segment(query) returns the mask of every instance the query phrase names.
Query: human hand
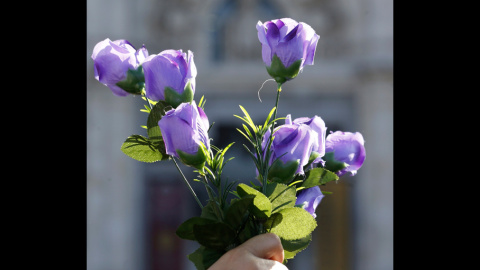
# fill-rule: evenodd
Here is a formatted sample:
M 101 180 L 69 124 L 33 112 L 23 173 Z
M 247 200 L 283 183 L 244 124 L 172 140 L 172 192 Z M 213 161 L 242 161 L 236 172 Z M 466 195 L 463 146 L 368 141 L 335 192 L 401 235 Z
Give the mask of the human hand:
M 248 240 L 239 246 L 227 252 L 207 270 L 278 270 L 289 270 L 286 266 L 282 264 L 284 257 L 284 249 L 278 236 L 272 233 L 267 233 L 258 235 Z

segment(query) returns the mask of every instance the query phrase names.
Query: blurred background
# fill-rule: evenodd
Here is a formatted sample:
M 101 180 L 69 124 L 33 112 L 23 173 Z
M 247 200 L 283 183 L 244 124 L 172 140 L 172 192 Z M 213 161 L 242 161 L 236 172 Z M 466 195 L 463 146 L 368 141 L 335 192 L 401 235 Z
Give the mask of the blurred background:
M 329 131 L 357 131 L 363 133 L 367 155 L 365 163 L 356 176 L 346 177 L 322 187 L 322 191 L 329 191 L 316 210 L 318 226 L 314 233 L 311 245 L 286 265 L 292 270 L 393 270 L 393 0 L 173 0 L 87 0 L 87 40 L 86 44 L 87 84 L 87 270 L 171 270 L 196 269 L 186 256 L 198 248 L 194 242 L 179 239 L 175 234 L 176 227 L 190 216 L 199 214 L 199 209 L 175 168 L 173 162 L 147 164 L 133 160 L 121 152 L 120 148 L 125 139 L 132 134 L 147 135 L 140 125 L 146 125 L 147 114 L 140 111 L 146 103 L 138 96 L 117 97 L 105 86 L 95 80 L 91 55 L 95 44 L 105 39 L 127 39 L 138 49 L 144 44 L 151 55 L 167 49 L 192 50 L 198 71 L 195 98 L 197 103 L 203 94 L 206 99 L 205 111 L 214 127 L 209 132 L 215 146 L 223 147 L 232 142 L 236 142 L 226 156 L 236 158 L 226 166 L 224 174 L 229 180 L 249 183 L 255 176 L 254 166 L 242 147 L 246 140 L 235 130 L 243 124 L 235 115 L 242 115 L 239 105 L 245 107 L 255 122 L 261 123 L 275 104 L 276 84 L 270 80 L 261 57 L 261 47 L 255 26 L 259 22 L 286 17 L 310 24 L 320 36 L 313 66 L 306 66 L 298 77 L 282 86 L 278 116 L 292 115 L 292 119 L 317 115 L 324 120 Z M 194 182 L 193 186 L 202 200 L 206 200 L 202 185 Z M 180 165 L 188 179 L 195 177 L 191 168 Z

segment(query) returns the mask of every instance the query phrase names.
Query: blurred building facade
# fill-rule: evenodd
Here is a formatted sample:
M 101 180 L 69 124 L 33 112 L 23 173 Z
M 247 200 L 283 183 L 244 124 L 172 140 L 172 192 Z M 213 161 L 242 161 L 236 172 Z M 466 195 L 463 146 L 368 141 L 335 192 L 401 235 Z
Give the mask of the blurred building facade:
M 317 209 L 317 226 L 312 244 L 288 265 L 289 269 L 354 270 L 393 270 L 393 0 L 179 0 L 175 1 L 153 0 L 87 0 L 87 42 L 86 46 L 87 82 L 87 270 L 195 269 L 185 256 L 194 251 L 195 245 L 176 238 L 174 231 L 181 222 L 199 211 L 171 162 L 146 164 L 131 159 L 120 151 L 120 146 L 129 135 L 146 133 L 140 126 L 146 124 L 146 114 L 139 111 L 145 103 L 138 97 L 116 97 L 104 86 L 94 79 L 91 53 L 96 43 L 105 39 L 127 39 L 138 48 L 144 44 L 151 55 L 167 49 L 192 50 L 198 71 L 195 101 L 204 95 L 206 99 L 205 111 L 213 125 L 210 135 L 215 145 L 222 147 L 231 142 L 238 141 L 228 154 L 236 157 L 227 166 L 225 175 L 236 181 L 248 182 L 254 179 L 254 168 L 241 146 L 242 138 L 235 129 L 242 126 L 234 114 L 241 115 L 239 105 L 244 106 L 256 122 L 262 122 L 275 103 L 276 84 L 270 81 L 261 58 L 261 47 L 255 26 L 257 22 L 286 17 L 308 23 L 320 36 L 313 66 L 306 66 L 296 79 L 284 84 L 279 103 L 279 117 L 291 113 L 291 118 L 321 116 L 329 130 L 358 131 L 364 135 L 367 154 L 366 162 L 357 175 L 327 185 L 323 189 L 334 193 L 325 197 Z M 182 167 L 187 177 L 193 177 L 190 167 Z

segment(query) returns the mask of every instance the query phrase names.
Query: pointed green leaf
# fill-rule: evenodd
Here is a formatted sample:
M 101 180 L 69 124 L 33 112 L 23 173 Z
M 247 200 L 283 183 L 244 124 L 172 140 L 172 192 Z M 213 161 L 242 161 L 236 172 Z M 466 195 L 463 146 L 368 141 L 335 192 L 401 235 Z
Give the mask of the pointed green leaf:
M 220 221 L 222 220 L 218 220 L 217 216 L 216 216 L 214 208 L 216 203 L 217 202 L 211 201 L 210 201 L 202 208 L 201 217 L 204 218 L 210 219 L 216 221 Z
M 203 266 L 207 269 L 211 267 L 224 253 L 225 252 L 206 247 L 203 252 L 202 256 L 203 258 L 202 263 L 203 261 Z
M 121 147 L 121 151 L 128 156 L 138 161 L 150 163 L 163 160 L 169 157 L 160 150 L 161 146 L 157 142 L 153 142 L 150 140 L 140 135 L 133 135 L 128 137 Z
M 252 214 L 259 218 L 268 218 L 271 214 L 272 208 L 272 204 L 268 198 L 262 193 L 244 184 L 239 184 L 237 187 L 237 192 L 242 198 L 248 195 L 254 195 L 255 197 L 253 203 L 250 208 Z
M 248 213 L 248 209 L 252 204 L 254 200 L 254 196 L 247 196 L 240 199 L 234 201 L 227 210 L 226 212 L 225 219 L 225 223 L 229 225 L 235 230 L 243 224 L 245 215 Z
M 200 246 L 199 248 L 192 253 L 187 256 L 190 261 L 193 262 L 197 270 L 205 270 L 208 269 L 204 267 L 203 260 L 203 255 L 205 248 L 204 246 Z
M 193 231 L 193 226 L 197 224 L 198 225 L 202 225 L 215 223 L 217 221 L 209 219 L 200 217 L 192 217 L 184 222 L 177 228 L 176 233 L 180 238 L 188 240 L 196 240 Z
M 320 185 L 326 184 L 326 183 L 331 181 L 338 180 L 338 176 L 334 173 L 326 169 L 318 167 L 310 170 L 306 173 L 306 178 L 303 182 L 301 186 L 301 187 L 306 188 L 308 188 Z
M 201 224 L 193 224 L 193 232 L 196 240 L 202 245 L 208 248 L 219 250 L 224 250 L 228 246 L 234 242 L 235 237 L 235 233 L 229 226 L 224 223 L 220 222 L 216 222 L 216 223 L 200 225 Z
M 288 240 L 296 240 L 301 239 L 306 237 L 313 232 L 317 225 L 316 220 L 312 216 L 312 215 L 302 208 L 296 207 L 290 208 L 285 208 L 279 211 L 282 215 L 283 218 L 281 223 L 276 226 L 272 228 L 270 232 L 277 234 L 281 239 Z
M 266 195 L 272 204 L 272 213 L 275 213 L 285 208 L 290 208 L 295 206 L 296 200 L 296 190 L 294 186 L 288 186 L 283 184 L 277 183 L 268 183 L 266 189 Z
M 281 241 L 284 251 L 284 258 L 286 259 L 290 259 L 294 258 L 295 255 L 301 251 L 307 248 L 310 243 L 312 239 L 310 233 L 309 235 L 303 238 L 295 240 L 289 240 L 281 239 Z
M 264 224 L 264 226 L 267 231 L 269 231 L 273 228 L 280 224 L 282 222 L 283 218 L 282 214 L 279 212 L 275 212 L 277 213 L 274 213 L 268 218 Z

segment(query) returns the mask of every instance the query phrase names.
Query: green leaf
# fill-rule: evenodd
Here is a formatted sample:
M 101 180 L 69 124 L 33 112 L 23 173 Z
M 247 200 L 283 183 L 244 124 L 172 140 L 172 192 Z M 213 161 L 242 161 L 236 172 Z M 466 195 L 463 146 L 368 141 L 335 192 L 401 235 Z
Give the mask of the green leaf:
M 197 250 L 189 255 L 188 254 L 188 259 L 193 262 L 197 270 L 206 270 L 218 260 L 224 253 L 224 252 L 213 249 L 207 248 L 203 246 L 200 246 Z
M 193 226 L 196 225 L 202 225 L 215 223 L 217 221 L 209 219 L 200 217 L 192 217 L 184 222 L 177 228 L 176 233 L 180 238 L 188 240 L 196 240 L 195 236 L 193 232 Z
M 336 174 L 326 169 L 318 167 L 310 170 L 306 173 L 306 178 L 303 182 L 301 186 L 301 187 L 306 188 L 308 188 L 320 185 L 326 184 L 326 183 L 331 181 L 338 180 L 339 178 Z
M 307 248 L 310 243 L 312 239 L 310 233 L 309 235 L 303 238 L 294 240 L 289 240 L 281 239 L 281 241 L 284 251 L 284 258 L 286 259 L 290 259 L 294 258 L 295 255 L 301 251 Z
M 206 269 L 203 263 L 203 255 L 205 248 L 204 246 L 200 246 L 199 248 L 192 253 L 187 256 L 189 260 L 193 262 L 197 270 L 206 270 Z
M 161 151 L 161 144 L 163 144 L 162 140 L 160 145 L 159 142 L 154 142 L 140 135 L 130 135 L 126 140 L 121 147 L 121 151 L 128 156 L 138 161 L 150 163 L 163 160 L 168 159 L 168 157 L 165 153 L 165 151 Z
M 198 224 L 193 224 L 193 232 L 196 240 L 202 245 L 208 248 L 219 250 L 224 250 L 228 246 L 234 242 L 235 237 L 235 233 L 229 226 L 224 223 L 220 222 L 202 225 Z
M 203 252 L 202 256 L 203 258 L 202 263 L 203 261 L 203 266 L 207 269 L 211 267 L 225 252 L 213 249 L 206 247 Z
M 202 208 L 201 217 L 204 218 L 210 219 L 216 221 L 222 221 L 218 219 L 215 213 L 214 207 L 215 207 L 216 202 L 212 201 L 210 201 Z
M 301 239 L 306 237 L 313 232 L 317 225 L 316 220 L 312 216 L 312 215 L 302 208 L 296 207 L 290 208 L 285 208 L 279 211 L 282 215 L 283 218 L 280 224 L 272 228 L 270 232 L 278 235 L 281 239 L 288 240 L 296 240 Z
M 280 224 L 282 222 L 283 218 L 282 214 L 279 212 L 275 212 L 277 213 L 274 213 L 268 218 L 264 224 L 264 226 L 267 231 L 269 231 L 273 228 Z
M 259 218 L 267 218 L 271 215 L 272 209 L 272 204 L 268 198 L 262 193 L 245 184 L 239 184 L 237 187 L 237 192 L 242 198 L 248 195 L 255 195 L 253 203 L 250 208 L 250 210 L 252 214 Z
M 290 208 L 295 206 L 296 200 L 296 190 L 294 186 L 288 186 L 284 184 L 276 183 L 268 183 L 266 189 L 266 195 L 272 204 L 272 213 L 275 213 L 285 208 Z
M 245 226 L 242 231 L 238 234 L 238 242 L 235 244 L 241 244 L 253 237 L 259 234 L 258 227 L 257 229 L 255 225 L 254 224 L 250 219 L 245 225 Z
M 253 204 L 254 198 L 253 196 L 247 196 L 240 199 L 234 201 L 227 210 L 226 212 L 225 219 L 225 223 L 229 225 L 235 230 L 236 230 L 243 224 L 245 217 L 245 215 L 249 213 L 248 212 L 249 207 Z

